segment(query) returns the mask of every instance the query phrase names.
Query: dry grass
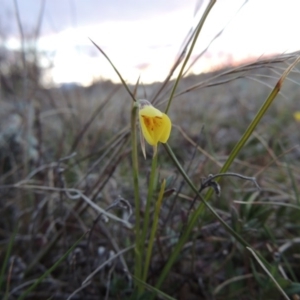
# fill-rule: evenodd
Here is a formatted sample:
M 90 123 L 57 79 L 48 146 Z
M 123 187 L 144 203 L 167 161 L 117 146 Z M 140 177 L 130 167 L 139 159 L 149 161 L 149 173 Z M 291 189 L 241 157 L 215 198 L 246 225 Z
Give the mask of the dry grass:
M 158 229 L 155 236 L 145 292 L 141 296 L 138 278 L 134 278 L 137 254 L 135 249 L 147 249 L 152 240 L 147 236 L 145 244 L 137 247 L 136 218 L 140 217 L 142 224 L 147 217 L 146 200 L 149 188 L 152 150 L 147 148 L 148 156 L 146 161 L 139 152 L 139 177 L 140 211 L 135 214 L 133 170 L 130 124 L 132 98 L 121 84 L 115 85 L 110 82 L 99 82 L 88 88 L 72 87 L 45 89 L 40 82 L 40 70 L 36 64 L 39 54 L 33 49 L 26 53 L 24 47 L 26 39 L 16 1 L 14 1 L 23 50 L 16 54 L 14 64 L 9 66 L 10 60 L 1 59 L 0 80 L 0 297 L 7 300 L 22 299 L 155 299 L 254 299 L 300 299 L 299 213 L 300 203 L 299 187 L 300 177 L 299 151 L 300 124 L 295 121 L 293 113 L 299 110 L 299 70 L 295 67 L 281 88 L 280 93 L 232 164 L 229 171 L 256 179 L 256 181 L 231 176 L 220 178 L 221 193 L 210 198 L 211 208 L 202 210 L 187 239 L 183 239 L 194 215 L 204 202 L 197 199 L 184 174 L 199 188 L 208 176 L 219 172 L 283 73 L 300 54 L 294 53 L 266 59 L 208 74 L 187 76 L 179 82 L 169 113 L 173 123 L 173 130 L 167 146 L 159 148 L 157 181 L 154 187 L 154 198 L 157 199 L 162 181 L 166 178 L 166 187 L 158 220 Z M 174 82 L 167 80 L 164 84 L 128 86 L 137 99 L 149 99 L 162 111 L 166 107 Z M 39 37 L 45 4 L 42 0 L 36 27 L 32 35 L 36 41 Z M 155 221 L 157 205 L 150 207 L 150 228 Z M 167 150 L 172 149 L 185 172 L 181 171 Z M 161 277 L 172 258 L 176 260 L 168 271 L 165 281 Z M 212 189 L 205 189 L 202 193 L 207 198 Z M 192 53 L 183 51 L 181 59 Z M 210 183 L 210 187 L 218 187 L 217 183 Z M 257 180 L 260 190 L 254 185 Z
M 0 297 L 7 299 L 18 299 L 27 288 L 47 270 L 49 270 L 84 233 L 83 239 L 59 266 L 48 274 L 37 287 L 28 294 L 27 299 L 134 299 L 131 277 L 125 271 L 132 272 L 134 261 L 133 251 L 134 233 L 127 225 L 135 222 L 132 212 L 134 208 L 129 136 L 131 100 L 123 87 L 104 81 L 89 88 L 51 89 L 36 88 L 29 98 L 6 94 L 1 101 L 1 134 L 0 261 L 6 262 Z M 299 280 L 299 199 L 298 184 L 300 179 L 299 152 L 300 125 L 293 118 L 293 112 L 300 109 L 297 97 L 299 93 L 299 75 L 296 69 L 285 83 L 280 95 L 232 166 L 231 171 L 256 178 L 261 188 L 259 192 L 251 182 L 227 177 L 220 182 L 222 190 L 220 197 L 214 196 L 210 203 L 221 217 L 275 268 L 285 278 L 294 281 L 294 290 L 281 280 L 281 285 L 290 296 L 300 293 L 296 284 Z M 192 180 L 200 185 L 201 178 L 218 172 L 234 145 L 239 139 L 278 79 L 290 57 L 285 57 L 281 62 L 252 64 L 255 68 L 243 66 L 239 72 L 229 69 L 211 74 L 188 77 L 182 80 L 170 111 L 170 116 L 174 125 L 169 143 Z M 204 212 L 161 290 L 177 299 L 282 299 L 276 288 L 247 250 L 241 247 L 224 229 L 209 212 Z M 181 231 L 194 195 L 185 183 L 165 151 L 161 147 L 159 159 L 159 177 L 167 179 L 168 194 L 163 201 L 159 222 L 159 227 L 147 282 L 152 286 L 171 253 Z M 150 161 L 144 161 L 140 156 L 141 217 L 144 210 Z M 150 98 L 159 87 L 158 83 L 137 88 L 137 98 Z M 102 219 L 97 208 L 108 209 L 110 213 L 123 221 Z M 163 108 L 165 96 L 157 99 Z M 92 272 L 98 269 L 97 273 L 86 282 Z M 75 156 L 62 160 L 74 152 Z M 11 238 L 12 250 L 8 251 Z

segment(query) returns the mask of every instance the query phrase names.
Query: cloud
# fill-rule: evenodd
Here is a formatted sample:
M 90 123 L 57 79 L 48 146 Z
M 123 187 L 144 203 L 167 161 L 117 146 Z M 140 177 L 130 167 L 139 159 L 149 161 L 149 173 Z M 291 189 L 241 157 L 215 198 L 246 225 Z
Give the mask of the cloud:
M 104 0 L 71 0 L 67 1 L 57 0 L 46 0 L 45 5 L 44 18 L 42 27 L 42 31 L 45 35 L 50 32 L 58 32 L 66 29 L 72 27 L 97 25 L 109 21 L 134 21 L 148 19 L 157 15 L 161 15 L 184 9 L 188 7 L 192 9 L 195 5 L 195 0 L 189 0 L 185 1 L 179 0 L 166 0 L 162 1 L 158 0 L 114 0 L 110 1 Z M 33 0 L 19 1 L 18 4 L 22 23 L 28 29 L 36 27 L 42 1 Z M 2 7 L 6 13 L 1 15 L 4 16 L 9 12 L 10 16 L 14 17 L 14 8 L 13 1 L 9 0 L 2 0 Z M 12 33 L 17 34 L 18 27 L 10 21 L 12 24 Z

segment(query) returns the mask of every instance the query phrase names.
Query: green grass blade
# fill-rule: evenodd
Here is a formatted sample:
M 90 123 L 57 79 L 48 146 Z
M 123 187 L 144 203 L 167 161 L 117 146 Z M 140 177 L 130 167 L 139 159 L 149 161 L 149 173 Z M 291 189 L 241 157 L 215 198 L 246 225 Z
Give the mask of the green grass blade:
M 142 271 L 141 250 L 140 227 L 140 206 L 139 183 L 138 159 L 137 140 L 137 130 L 136 126 L 137 112 L 138 108 L 137 105 L 133 105 L 132 109 L 131 120 L 131 131 L 132 153 L 132 160 L 133 182 L 134 190 L 135 212 L 135 238 L 136 242 L 135 253 L 135 260 L 134 273 L 137 278 L 141 278 Z
M 238 234 L 225 222 L 223 220 L 209 203 L 203 199 L 203 197 L 199 194 L 198 190 L 194 185 L 180 164 L 172 150 L 168 144 L 164 144 L 165 148 L 172 159 L 174 163 L 177 167 L 179 171 L 192 190 L 196 193 L 201 201 L 197 209 L 193 212 L 191 217 L 184 231 L 174 249 L 169 259 L 161 273 L 159 277 L 157 282 L 156 287 L 159 288 L 168 274 L 173 264 L 174 264 L 178 257 L 182 248 L 187 240 L 191 232 L 200 216 L 204 211 L 205 207 L 209 209 L 211 213 L 215 216 L 229 233 L 238 241 L 244 246 L 248 246 L 247 242 Z
M 12 248 L 14 243 L 18 228 L 17 224 L 10 239 L 5 256 L 4 260 L 2 264 L 0 276 L 0 292 L 2 287 L 2 286 L 5 279 L 4 278 L 5 271 L 7 267 L 10 255 L 12 251 Z
M 226 173 L 229 168 L 236 157 L 242 149 L 245 144 L 269 108 L 280 91 L 283 83 L 287 76 L 291 71 L 300 61 L 300 57 L 298 57 L 285 71 L 280 78 L 275 86 L 254 118 L 237 144 L 235 146 L 231 152 L 223 167 L 221 168 L 220 173 Z M 206 201 L 212 196 L 212 191 L 208 191 L 206 195 Z
M 152 286 L 143 281 L 138 278 L 134 277 L 136 276 L 131 275 L 133 279 L 139 283 L 139 284 L 144 286 L 145 288 L 153 293 L 153 297 L 156 297 L 154 296 L 159 295 L 161 298 L 169 300 L 176 300 L 176 299 L 164 293 L 155 287 Z
M 257 255 L 250 247 L 246 247 L 247 250 L 249 250 L 256 260 L 260 265 L 266 273 L 276 286 L 286 300 L 290 300 L 290 299 L 286 294 L 274 277 L 269 271 L 264 264 Z
M 165 148 L 180 172 L 186 181 L 192 189 L 198 196 L 202 201 L 198 207 L 193 213 L 189 222 L 184 232 L 180 238 L 173 252 L 161 274 L 157 282 L 156 287 L 159 288 L 170 270 L 173 264 L 176 260 L 183 246 L 201 214 L 204 212 L 204 205 L 208 208 L 222 224 L 226 230 L 238 240 L 243 246 L 248 247 L 248 245 L 246 241 L 232 230 L 218 215 L 210 205 L 207 201 L 211 196 L 213 192 L 212 190 L 209 190 L 206 195 L 205 200 L 199 195 L 198 191 L 189 178 L 182 167 L 172 151 L 168 144 L 165 144 Z M 279 92 L 281 88 L 283 82 L 296 64 L 300 61 L 300 57 L 298 57 L 285 71 L 268 97 L 249 126 L 240 140 L 235 146 L 220 172 L 221 174 L 226 172 L 237 155 L 243 147 L 250 136 L 268 109 Z
M 156 203 L 153 221 L 153 223 L 150 236 L 146 254 L 145 265 L 143 275 L 143 281 L 145 281 L 146 283 L 148 271 L 153 248 L 154 239 L 156 234 L 159 219 L 159 215 L 163 198 L 164 193 L 166 184 L 166 180 L 163 180 L 160 190 L 158 198 Z
M 151 206 L 153 198 L 153 194 L 155 185 L 157 170 L 157 159 L 158 155 L 157 154 L 152 158 L 152 163 L 150 177 L 148 188 L 147 200 L 146 203 L 145 214 L 143 222 L 143 226 L 141 238 L 141 245 L 145 245 L 146 243 L 147 235 L 149 227 L 150 214 Z M 146 269 L 145 267 L 143 274 L 143 280 L 146 281 L 146 277 L 147 273 L 145 275 Z M 149 250 L 149 245 L 148 248 Z

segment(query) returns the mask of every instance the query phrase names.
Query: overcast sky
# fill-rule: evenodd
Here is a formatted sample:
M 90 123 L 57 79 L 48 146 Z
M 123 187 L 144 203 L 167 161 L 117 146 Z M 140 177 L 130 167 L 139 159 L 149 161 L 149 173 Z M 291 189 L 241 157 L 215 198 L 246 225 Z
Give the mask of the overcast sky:
M 125 21 L 138 21 L 170 13 L 174 11 L 190 9 L 194 9 L 196 0 L 150 0 L 60 0 L 17 0 L 21 19 L 26 28 L 30 29 L 36 25 L 43 2 L 45 2 L 45 6 L 43 24 L 43 33 L 51 33 L 54 31 L 61 31 L 71 27 L 86 26 L 96 25 L 108 21 L 112 22 L 116 21 L 120 22 Z M 17 32 L 16 22 L 12 22 L 15 14 L 14 0 L 1 0 L 1 18 L 3 23 L 8 22 L 10 33 Z
M 95 78 L 107 78 L 117 81 L 118 79 L 109 65 L 87 38 L 91 38 L 104 49 L 127 80 L 134 83 L 140 74 L 144 82 L 163 80 L 174 61 L 183 40 L 188 32 L 198 21 L 209 0 L 184 0 L 44 0 L 17 0 L 22 24 L 26 33 L 34 32 L 43 3 L 45 3 L 38 49 L 45 53 L 41 60 L 42 65 L 54 64 L 48 78 L 56 83 L 69 82 L 80 82 L 87 85 Z M 225 27 L 223 34 L 213 42 L 207 53 L 192 70 L 196 73 L 209 70 L 228 61 L 240 61 L 257 56 L 300 50 L 299 30 L 300 26 L 300 0 L 218 0 L 207 20 L 199 39 L 194 54 L 200 53 L 218 32 Z M 14 0 L 0 0 L 0 34 L 5 37 L 5 45 L 11 48 L 17 48 L 20 36 L 17 28 Z M 195 9 L 198 6 L 202 7 L 195 16 Z M 244 2 L 247 3 L 240 9 Z

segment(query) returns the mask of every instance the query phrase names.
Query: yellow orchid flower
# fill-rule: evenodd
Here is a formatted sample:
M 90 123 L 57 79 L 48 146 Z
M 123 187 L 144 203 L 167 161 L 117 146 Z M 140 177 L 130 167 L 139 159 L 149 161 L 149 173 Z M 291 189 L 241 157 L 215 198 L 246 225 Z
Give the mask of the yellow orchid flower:
M 166 143 L 169 138 L 171 130 L 172 124 L 170 118 L 164 113 L 152 106 L 151 103 L 146 100 L 139 100 L 139 118 L 141 130 L 143 135 L 147 142 L 155 148 L 157 147 L 158 142 Z
M 297 112 L 294 112 L 293 116 L 294 116 L 295 121 L 300 122 L 300 111 L 295 111 Z

